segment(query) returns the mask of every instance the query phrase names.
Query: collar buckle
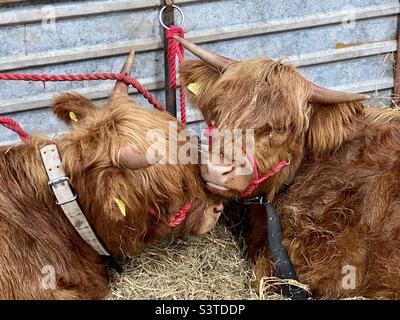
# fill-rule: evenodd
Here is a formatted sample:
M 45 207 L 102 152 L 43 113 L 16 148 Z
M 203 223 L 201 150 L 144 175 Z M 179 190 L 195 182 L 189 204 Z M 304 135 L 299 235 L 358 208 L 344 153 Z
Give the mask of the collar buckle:
M 72 186 L 68 177 L 64 176 L 54 179 L 53 179 L 48 182 L 48 186 L 53 195 L 55 195 L 53 188 L 54 187 L 55 189 L 57 185 L 62 183 L 67 182 L 67 183 L 73 194 L 71 198 L 67 200 L 60 202 L 57 200 L 56 199 L 56 204 L 60 206 L 74 201 L 78 198 L 77 197 L 76 193 Z

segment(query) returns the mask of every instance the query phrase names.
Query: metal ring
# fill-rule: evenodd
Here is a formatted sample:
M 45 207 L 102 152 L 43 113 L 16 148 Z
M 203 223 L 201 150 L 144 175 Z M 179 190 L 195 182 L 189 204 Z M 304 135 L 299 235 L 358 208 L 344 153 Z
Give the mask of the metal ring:
M 160 11 L 159 16 L 159 21 L 162 26 L 169 31 L 170 27 L 166 26 L 163 21 L 162 16 L 164 11 L 167 7 L 168 6 L 164 6 Z M 178 6 L 174 5 L 171 6 L 176 9 L 177 9 L 180 14 L 182 18 L 182 20 L 178 27 L 182 27 L 182 26 L 184 23 L 184 16 L 183 12 Z

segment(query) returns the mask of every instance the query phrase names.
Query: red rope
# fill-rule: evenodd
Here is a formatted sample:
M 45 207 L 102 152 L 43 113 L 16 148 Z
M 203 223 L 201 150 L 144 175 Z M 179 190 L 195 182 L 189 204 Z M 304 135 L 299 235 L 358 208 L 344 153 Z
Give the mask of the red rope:
M 278 173 L 285 167 L 289 165 L 289 163 L 288 162 L 284 160 L 280 161 L 272 171 L 273 172 L 268 172 L 261 177 L 259 177 L 259 173 L 257 165 L 254 159 L 253 163 L 253 167 L 255 172 L 255 178 L 253 181 L 245 191 L 241 193 L 241 197 L 245 198 L 250 196 L 258 186 L 259 184 Z
M 192 204 L 193 203 L 189 202 L 185 204 L 184 207 L 174 214 L 174 215 L 170 220 L 168 224 L 169 227 L 174 228 L 176 227 L 184 221 L 186 217 L 186 215 L 192 208 Z M 156 211 L 152 208 L 151 207 L 148 211 L 148 214 L 152 216 L 157 216 L 157 215 Z
M 214 126 L 213 126 L 212 122 L 206 120 L 207 128 L 204 129 L 205 135 L 208 139 L 209 150 L 211 150 L 212 149 L 213 135 Z
M 170 73 L 170 77 L 169 81 L 170 85 L 170 88 L 176 88 L 176 67 L 175 58 L 177 55 L 180 63 L 184 58 L 184 47 L 174 38 L 174 34 L 184 38 L 184 32 L 182 28 L 175 26 L 171 26 L 170 29 L 167 29 L 165 35 L 168 40 L 168 62 Z M 180 90 L 180 103 L 181 121 L 182 125 L 186 127 L 186 109 L 185 94 L 184 89 L 181 85 Z
M 191 202 L 187 202 L 182 209 L 178 211 L 170 221 L 168 225 L 169 227 L 174 228 L 176 227 L 183 222 L 186 217 L 186 215 L 192 208 L 192 204 Z
M 147 99 L 156 109 L 165 111 L 165 109 L 158 100 L 153 97 L 138 81 L 125 74 L 111 73 L 78 74 L 68 75 L 57 75 L 35 74 L 14 74 L 0 73 L 0 80 L 29 81 L 49 82 L 72 81 L 81 81 L 104 80 L 116 80 L 121 81 L 128 85 L 131 85 Z
M 14 120 L 10 118 L 3 116 L 1 117 L 0 118 L 0 124 L 9 129 L 13 131 L 18 134 L 21 139 L 24 143 L 28 143 L 30 138 L 30 135 L 22 129 L 18 123 Z

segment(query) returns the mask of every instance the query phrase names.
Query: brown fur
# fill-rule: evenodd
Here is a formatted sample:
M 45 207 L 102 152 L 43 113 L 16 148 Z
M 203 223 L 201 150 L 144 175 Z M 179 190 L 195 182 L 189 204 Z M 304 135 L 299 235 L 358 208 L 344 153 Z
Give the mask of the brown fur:
M 261 174 L 271 169 L 279 160 L 290 159 L 292 164 L 259 187 L 256 194 L 267 193 L 269 200 L 273 200 L 281 217 L 284 235 L 284 243 L 302 282 L 310 286 L 314 298 L 340 298 L 360 295 L 372 298 L 399 298 L 400 276 L 400 113 L 366 107 L 361 102 L 330 105 L 308 104 L 309 93 L 306 81 L 294 67 L 266 59 L 232 63 L 222 75 L 198 61 L 187 61 L 182 65 L 181 74 L 182 84 L 199 83 L 202 90 L 198 96 L 189 93 L 190 99 L 197 105 L 208 120 L 213 120 L 219 128 L 255 128 L 255 155 Z M 258 278 L 271 275 L 270 258 L 265 239 L 265 217 L 253 210 L 250 220 L 253 229 L 250 246 L 256 255 Z M 356 271 L 356 289 L 344 289 L 341 281 L 346 274 L 341 269 L 347 265 L 354 266 Z M 283 183 L 295 177 L 293 184 L 285 194 L 275 197 Z
M 78 195 L 80 204 L 89 222 L 108 250 L 115 256 L 137 254 L 150 242 L 171 233 L 179 234 L 183 233 L 198 234 L 206 231 L 215 224 L 216 218 L 205 216 L 205 209 L 214 203 L 214 197 L 206 194 L 199 179 L 199 165 L 167 165 L 157 164 L 145 169 L 133 170 L 122 167 L 119 162 L 119 151 L 122 143 L 134 143 L 143 153 L 147 147 L 146 136 L 147 130 L 156 128 L 168 134 L 168 122 L 177 120 L 167 113 L 143 109 L 126 97 L 113 98 L 103 108 L 95 108 L 91 102 L 78 95 L 63 95 L 54 102 L 54 112 L 65 121 L 69 122 L 69 110 L 73 110 L 78 116 L 79 124 L 56 141 L 62 158 L 64 169 Z M 34 137 L 28 145 L 14 145 L 0 148 L 0 299 L 97 299 L 105 297 L 108 287 L 108 276 L 103 259 L 81 239 L 57 205 L 47 186 L 48 179 L 39 155 L 39 147 L 47 143 L 47 138 Z M 193 207 L 182 224 L 175 228 L 166 226 L 173 215 L 188 201 L 192 201 Z M 42 268 L 47 265 L 54 266 L 57 285 L 55 289 L 42 289 L 41 282 L 46 274 L 42 274 Z M 121 199 L 126 204 L 126 218 L 121 214 L 115 202 L 115 197 Z M 160 213 L 156 218 L 147 213 L 151 207 Z M 178 131 L 184 128 L 178 123 Z

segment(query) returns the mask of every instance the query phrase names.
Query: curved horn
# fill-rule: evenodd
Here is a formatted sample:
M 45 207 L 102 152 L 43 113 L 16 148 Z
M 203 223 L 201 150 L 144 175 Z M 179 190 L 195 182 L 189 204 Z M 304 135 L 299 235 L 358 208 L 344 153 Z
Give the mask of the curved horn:
M 237 61 L 220 55 L 216 54 L 188 41 L 185 39 L 175 35 L 175 39 L 188 50 L 202 60 L 212 66 L 216 68 L 221 72 L 230 64 Z
M 124 144 L 121 148 L 119 155 L 119 161 L 124 167 L 135 170 L 146 168 L 155 164 L 161 160 L 162 156 L 158 155 L 154 157 L 150 157 L 145 155 L 141 153 L 130 144 Z
M 342 92 L 323 88 L 309 81 L 311 94 L 309 101 L 314 103 L 329 104 L 349 102 L 359 101 L 370 98 L 369 96 L 364 94 L 359 94 L 347 92 Z M 175 39 L 188 50 L 195 55 L 205 62 L 216 68 L 221 72 L 230 64 L 237 61 L 230 58 L 219 55 L 200 47 L 192 43 L 185 39 L 175 35 Z
M 129 54 L 129 55 L 120 72 L 121 74 L 125 74 L 130 75 L 131 72 L 133 67 L 135 52 L 132 48 Z M 128 85 L 121 81 L 117 81 L 112 92 L 113 95 L 128 95 Z
M 309 81 L 309 86 L 311 95 L 308 101 L 313 103 L 328 104 L 333 104 L 350 102 L 354 102 L 363 100 L 371 98 L 365 94 L 361 94 L 346 92 L 337 91 L 321 87 Z

